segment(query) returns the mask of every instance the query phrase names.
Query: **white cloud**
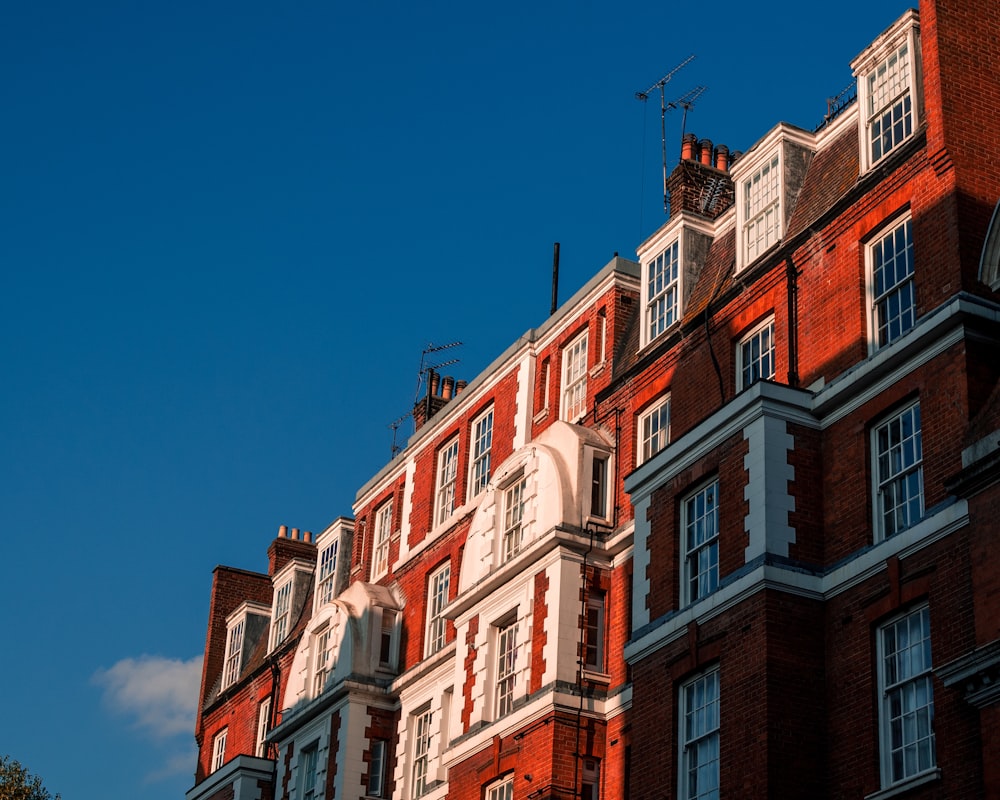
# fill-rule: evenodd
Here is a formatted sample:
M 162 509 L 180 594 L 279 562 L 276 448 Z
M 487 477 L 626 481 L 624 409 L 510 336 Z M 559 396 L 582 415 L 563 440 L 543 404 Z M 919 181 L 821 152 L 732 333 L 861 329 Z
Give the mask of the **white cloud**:
M 185 775 L 193 777 L 195 766 L 197 762 L 197 748 L 192 744 L 186 752 L 176 752 L 165 757 L 164 763 L 158 768 L 147 774 L 144 778 L 144 783 L 148 785 L 171 779 L 180 776 Z
M 181 734 L 193 735 L 202 668 L 202 655 L 185 660 L 143 655 L 136 659 L 130 658 L 122 659 L 108 669 L 98 670 L 93 677 L 94 682 L 104 688 L 104 701 L 117 712 L 133 718 L 135 726 L 156 738 L 166 738 Z

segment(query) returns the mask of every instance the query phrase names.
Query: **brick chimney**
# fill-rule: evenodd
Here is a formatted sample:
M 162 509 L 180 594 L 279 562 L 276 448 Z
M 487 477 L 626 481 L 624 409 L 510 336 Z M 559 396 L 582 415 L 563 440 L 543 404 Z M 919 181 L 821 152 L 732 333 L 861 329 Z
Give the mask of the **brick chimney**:
M 316 547 L 312 540 L 312 533 L 307 531 L 300 534 L 299 528 L 290 528 L 282 524 L 279 528 L 277 537 L 273 540 L 268 550 L 269 566 L 268 576 L 273 576 L 292 560 L 297 557 L 310 561 L 316 561 Z
M 671 218 L 682 210 L 712 219 L 719 216 L 734 204 L 734 187 L 728 171 L 736 154 L 731 159 L 728 147 L 724 145 L 714 146 L 710 139 L 698 140 L 694 134 L 689 133 L 684 136 L 681 147 L 681 160 L 667 179 Z
M 427 390 L 425 397 L 416 403 L 413 410 L 413 417 L 416 429 L 418 430 L 445 405 L 462 391 L 467 384 L 463 381 L 457 381 L 451 376 L 442 377 L 434 369 L 428 369 L 426 380 Z

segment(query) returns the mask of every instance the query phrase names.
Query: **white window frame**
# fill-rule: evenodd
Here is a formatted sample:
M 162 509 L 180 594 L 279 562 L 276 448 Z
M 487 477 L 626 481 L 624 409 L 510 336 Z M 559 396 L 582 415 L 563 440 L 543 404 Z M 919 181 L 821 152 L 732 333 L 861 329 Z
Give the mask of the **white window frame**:
M 316 789 L 319 771 L 319 741 L 316 740 L 302 749 L 299 762 L 299 773 L 297 780 L 299 791 L 298 796 L 303 800 L 314 800 L 317 794 Z
M 494 415 L 492 406 L 474 419 L 471 428 L 471 445 L 468 492 L 470 499 L 476 497 L 487 488 L 491 474 L 491 456 Z
M 582 655 L 583 667 L 588 670 L 603 673 L 605 668 L 606 596 L 604 592 L 593 590 L 588 595 L 585 608 L 584 627 L 584 651 Z
M 760 380 L 770 380 L 774 378 L 775 368 L 774 317 L 772 315 L 752 329 L 739 340 L 736 351 L 738 390 L 743 390 Z
M 291 611 L 294 588 L 294 572 L 292 572 L 285 581 L 278 586 L 275 591 L 271 630 L 271 650 L 277 648 L 287 637 L 290 631 Z
M 881 541 L 916 524 L 924 515 L 921 418 L 919 402 L 914 402 L 892 414 L 873 428 L 871 436 L 871 449 L 873 461 L 873 515 L 876 541 Z
M 587 406 L 588 353 L 589 331 L 585 329 L 562 349 L 561 404 L 560 418 L 571 423 L 577 422 L 586 414 Z
M 427 708 L 415 713 L 412 720 L 413 729 L 412 792 L 413 798 L 419 798 L 428 792 L 431 783 L 429 771 L 433 720 L 433 709 Z
M 684 606 L 707 596 L 716 590 L 719 584 L 719 481 L 716 477 L 684 497 L 682 502 L 681 549 L 682 556 L 681 571 L 682 597 Z
M 246 616 L 242 615 L 230 623 L 227 633 L 227 639 L 222 686 L 224 690 L 232 685 L 238 680 L 241 670 L 241 665 L 246 626 Z
M 598 360 L 598 364 L 603 364 L 608 358 L 607 350 L 608 344 L 608 338 L 607 334 L 608 328 L 608 322 L 606 308 L 601 308 L 598 313 L 598 336 L 599 348 L 597 352 Z
M 783 167 L 780 146 L 767 154 L 750 176 L 740 181 L 740 200 L 743 205 L 743 214 L 740 240 L 744 267 L 751 264 L 783 238 L 783 219 L 782 185 Z
M 489 785 L 486 790 L 485 796 L 486 800 L 513 800 L 514 775 L 509 775 Z
M 389 560 L 389 548 L 393 525 L 393 498 L 391 497 L 375 511 L 375 530 L 372 569 L 372 580 L 374 581 L 382 577 L 388 572 Z
M 873 353 L 899 339 L 916 325 L 916 297 L 912 218 L 907 214 L 896 219 L 866 246 L 869 338 L 869 352 Z
M 589 502 L 589 518 L 601 521 L 609 521 L 614 506 L 611 456 L 605 452 L 585 447 L 584 465 L 591 477 Z
M 459 448 L 459 440 L 456 435 L 439 450 L 437 460 L 434 520 L 434 526 L 440 525 L 447 521 L 456 509 Z
M 643 344 L 651 343 L 674 326 L 680 320 L 681 260 L 680 235 L 678 235 L 653 257 L 642 265 L 642 275 L 644 291 Z
M 495 666 L 494 717 L 498 719 L 512 711 L 516 697 L 518 669 L 518 623 L 515 619 L 508 623 L 495 626 Z
M 500 516 L 499 563 L 503 564 L 511 560 L 521 551 L 524 539 L 525 510 L 527 494 L 527 476 L 521 472 L 499 492 L 501 497 Z
M 333 654 L 335 642 L 335 625 L 328 624 L 314 634 L 313 697 L 319 696 L 323 691 L 327 678 L 332 670 Z
M 600 768 L 601 764 L 600 759 L 588 756 L 582 758 L 581 785 L 580 800 L 599 800 L 600 794 Z
M 271 697 L 267 697 L 258 705 L 258 719 L 255 749 L 255 756 L 261 758 L 266 757 L 266 752 L 267 744 L 266 737 L 270 730 L 271 714 Z
M 369 753 L 368 781 L 366 792 L 367 797 L 381 798 L 385 796 L 387 769 L 388 747 L 387 739 L 371 739 Z
M 670 441 L 670 395 L 668 394 L 658 399 L 653 405 L 638 415 L 636 427 L 637 432 L 636 465 L 638 466 L 647 461 L 667 446 Z
M 678 696 L 678 740 L 679 746 L 678 769 L 678 797 L 684 800 L 718 800 L 720 779 L 720 672 L 717 666 L 698 675 L 682 684 Z M 699 785 L 706 779 L 707 785 Z
M 212 765 L 211 772 L 215 772 L 225 764 L 225 755 L 228 732 L 228 727 L 225 727 L 215 734 L 213 741 Z
M 936 770 L 930 618 L 928 605 L 923 605 L 898 616 L 879 627 L 877 639 L 877 663 L 879 698 L 880 759 L 882 786 L 887 788 Z
M 317 608 L 332 601 L 335 597 L 336 583 L 336 572 L 339 544 L 339 540 L 335 538 L 320 551 L 318 575 L 317 580 Z
M 919 16 L 912 11 L 908 11 L 889 29 L 856 58 L 851 66 L 858 86 L 860 164 L 862 173 L 867 171 L 896 151 L 919 130 L 922 113 L 920 87 Z
M 448 605 L 451 576 L 451 566 L 450 561 L 441 566 L 431 573 L 428 580 L 427 617 L 425 640 L 425 657 L 429 657 L 443 648 L 446 642 L 447 626 L 447 621 L 443 615 L 443 610 Z
M 385 608 L 379 608 L 378 625 L 379 635 L 377 641 L 378 651 L 377 649 L 378 664 L 380 669 L 392 670 L 397 658 L 397 625 L 399 617 L 399 612 L 393 609 Z

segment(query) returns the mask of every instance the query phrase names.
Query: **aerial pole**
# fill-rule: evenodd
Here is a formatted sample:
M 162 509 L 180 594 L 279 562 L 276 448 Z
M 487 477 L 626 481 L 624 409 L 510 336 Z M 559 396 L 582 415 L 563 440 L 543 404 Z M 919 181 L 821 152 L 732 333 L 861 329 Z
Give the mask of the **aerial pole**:
M 675 74 L 696 57 L 692 54 L 650 87 L 644 92 L 636 92 L 634 97 L 643 102 L 647 102 L 649 94 L 659 89 L 661 100 L 661 142 L 662 160 L 664 213 L 668 214 L 669 206 L 667 188 L 667 161 L 666 152 L 665 119 L 667 104 L 665 100 L 665 87 Z

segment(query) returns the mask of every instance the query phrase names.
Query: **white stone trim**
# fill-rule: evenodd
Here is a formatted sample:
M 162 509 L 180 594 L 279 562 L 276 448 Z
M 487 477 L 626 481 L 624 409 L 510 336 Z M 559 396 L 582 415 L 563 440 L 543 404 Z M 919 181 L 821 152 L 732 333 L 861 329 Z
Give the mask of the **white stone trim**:
M 679 611 L 652 630 L 626 644 L 624 651 L 626 662 L 635 663 L 686 634 L 690 622 L 702 624 L 743 602 L 763 589 L 772 589 L 818 600 L 826 601 L 854 587 L 885 570 L 887 560 L 893 556 L 904 559 L 942 539 L 968 523 L 968 504 L 962 499 L 941 508 L 913 527 L 903 531 L 876 545 L 861 551 L 847 562 L 823 575 L 810 574 L 792 568 L 774 565 L 761 565 L 699 601 Z M 641 594 L 635 591 L 633 602 Z
M 749 444 L 749 451 L 744 458 L 744 468 L 747 475 L 747 482 L 744 488 L 744 499 L 748 502 L 749 512 L 744 519 L 744 528 L 748 536 L 748 544 L 745 550 L 745 559 L 748 563 L 758 556 L 768 552 L 788 557 L 790 545 L 796 542 L 796 531 L 789 524 L 789 514 L 795 510 L 795 502 L 787 487 L 794 478 L 794 469 L 788 462 L 788 453 L 794 449 L 794 439 L 787 431 L 787 423 L 781 418 L 765 415 L 756 419 L 744 428 L 744 438 Z

